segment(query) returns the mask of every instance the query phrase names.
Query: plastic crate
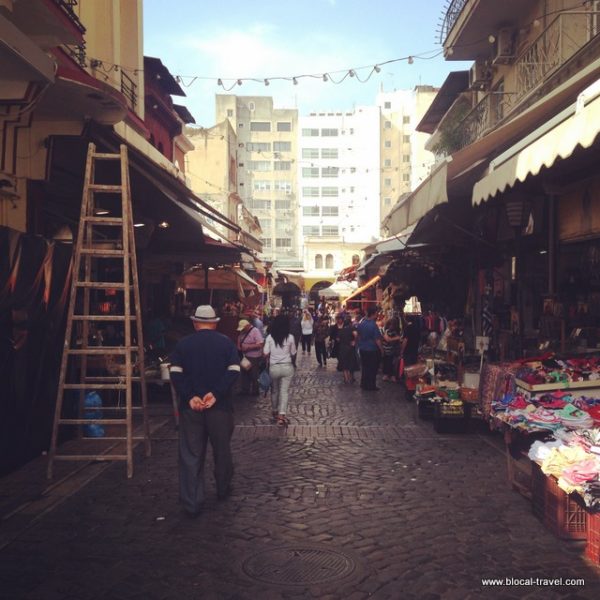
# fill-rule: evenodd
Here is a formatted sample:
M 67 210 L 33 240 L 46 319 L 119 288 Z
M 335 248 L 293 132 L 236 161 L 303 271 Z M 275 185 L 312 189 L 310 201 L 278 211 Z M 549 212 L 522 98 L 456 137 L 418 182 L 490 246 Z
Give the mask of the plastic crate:
M 417 397 L 417 402 L 418 414 L 419 418 L 426 420 L 432 420 L 434 417 L 434 413 L 435 401 L 430 398 L 421 398 Z
M 470 406 L 465 404 L 460 412 L 443 410 L 442 403 L 437 402 L 434 407 L 434 430 L 438 433 L 467 433 L 470 417 Z
M 587 558 L 596 564 L 600 566 L 600 513 L 587 513 L 587 544 L 585 554 Z
M 554 535 L 562 539 L 581 540 L 588 539 L 587 525 L 588 521 L 588 514 L 585 508 L 576 501 L 577 495 L 567 495 L 558 485 L 556 478 L 552 476 L 546 476 L 538 465 L 534 463 L 532 474 L 532 508 L 534 513 Z

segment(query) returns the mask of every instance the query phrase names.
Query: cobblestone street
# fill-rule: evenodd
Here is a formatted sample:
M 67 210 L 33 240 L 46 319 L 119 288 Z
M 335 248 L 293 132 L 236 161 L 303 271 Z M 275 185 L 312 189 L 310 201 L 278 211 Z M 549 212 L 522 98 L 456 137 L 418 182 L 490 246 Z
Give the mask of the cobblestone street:
M 233 494 L 225 503 L 216 501 L 209 460 L 207 471 L 208 497 L 203 514 L 194 521 L 182 515 L 177 502 L 177 435 L 171 418 L 154 434 L 152 458 L 144 458 L 138 449 L 134 479 L 127 480 L 123 464 L 89 465 L 86 472 L 93 474 L 51 510 L 36 513 L 34 504 L 3 516 L 2 527 L 18 531 L 0 547 L 0 597 L 7 600 L 262 599 L 276 598 L 462 600 L 482 598 L 600 598 L 599 571 L 582 557 L 582 545 L 558 540 L 532 515 L 530 503 L 508 487 L 499 437 L 484 432 L 461 435 L 436 435 L 430 423 L 416 420 L 414 404 L 406 401 L 397 385 L 381 382 L 381 392 L 368 392 L 343 384 L 333 365 L 319 370 L 312 356 L 299 356 L 299 367 L 292 386 L 288 431 L 271 424 L 269 399 L 237 398 L 233 446 L 236 469 Z M 482 587 L 482 578 L 584 578 L 584 586 Z M 43 460 L 0 482 L 0 492 L 5 504 L 10 485 L 27 480 L 23 473 L 43 478 Z

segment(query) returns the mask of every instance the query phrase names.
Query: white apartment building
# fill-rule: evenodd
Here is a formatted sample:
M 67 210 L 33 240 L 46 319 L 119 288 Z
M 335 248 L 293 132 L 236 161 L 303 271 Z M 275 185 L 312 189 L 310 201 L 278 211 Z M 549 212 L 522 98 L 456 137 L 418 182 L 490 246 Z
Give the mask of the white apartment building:
M 425 149 L 425 145 L 430 136 L 414 130 L 435 98 L 438 89 L 428 85 L 422 85 L 410 90 L 399 90 L 391 92 L 380 92 L 377 96 L 376 103 L 381 111 L 381 218 L 382 221 L 400 197 L 416 188 L 427 177 L 434 162 L 434 155 Z
M 296 109 L 274 109 L 272 96 L 239 96 L 226 94 L 215 96 L 217 123 L 228 119 L 237 136 L 237 191 L 245 206 L 260 220 L 263 247 L 262 260 L 274 261 L 280 268 L 296 268 L 302 265 L 298 233 L 298 201 L 296 195 L 296 169 L 298 113 Z
M 299 117 L 298 124 L 299 133 L 297 175 L 300 210 L 300 227 L 298 233 L 298 243 L 303 246 L 304 270 L 315 275 L 331 276 L 334 272 L 350 265 L 352 257 L 360 253 L 360 248 L 379 239 L 381 217 L 380 212 L 380 108 L 375 106 L 361 106 L 350 112 L 321 112 Z

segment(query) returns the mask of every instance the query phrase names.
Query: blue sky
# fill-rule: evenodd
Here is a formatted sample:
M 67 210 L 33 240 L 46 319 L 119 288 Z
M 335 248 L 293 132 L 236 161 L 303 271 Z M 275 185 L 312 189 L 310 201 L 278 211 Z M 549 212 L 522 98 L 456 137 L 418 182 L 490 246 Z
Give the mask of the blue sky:
M 353 68 L 362 80 L 367 77 L 375 64 L 425 53 L 431 56 L 441 49 L 436 32 L 447 0 L 282 0 L 176 1 L 144 0 L 144 53 L 161 59 L 173 75 L 181 75 L 187 97 L 176 101 L 189 107 L 199 126 L 208 127 L 214 125 L 214 93 L 273 96 L 277 108 L 297 107 L 302 115 L 315 110 L 350 110 L 354 105 L 373 104 L 378 90 L 410 89 L 419 84 L 441 85 L 449 71 L 469 67 L 464 63 L 445 61 L 442 56 L 429 60 L 415 58 L 412 65 L 405 60 L 384 65 L 364 84 L 348 76 L 339 86 L 322 80 L 298 77 L 298 86 L 289 81 L 272 81 L 267 88 L 262 81 L 267 78 L 329 73 L 337 80 Z M 260 83 L 246 82 L 227 92 L 216 83 L 219 77 L 228 88 L 237 78 L 258 78 Z

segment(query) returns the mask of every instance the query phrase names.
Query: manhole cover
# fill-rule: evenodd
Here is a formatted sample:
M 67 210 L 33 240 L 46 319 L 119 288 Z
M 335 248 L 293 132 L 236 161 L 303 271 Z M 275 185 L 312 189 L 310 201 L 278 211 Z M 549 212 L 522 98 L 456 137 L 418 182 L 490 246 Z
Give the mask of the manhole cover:
M 242 568 L 247 575 L 262 582 L 274 584 L 295 585 L 299 584 L 308 585 L 330 582 L 347 577 L 353 573 L 356 566 L 354 560 L 342 553 L 327 549 L 304 546 L 292 546 L 272 549 L 260 552 L 244 561 Z

